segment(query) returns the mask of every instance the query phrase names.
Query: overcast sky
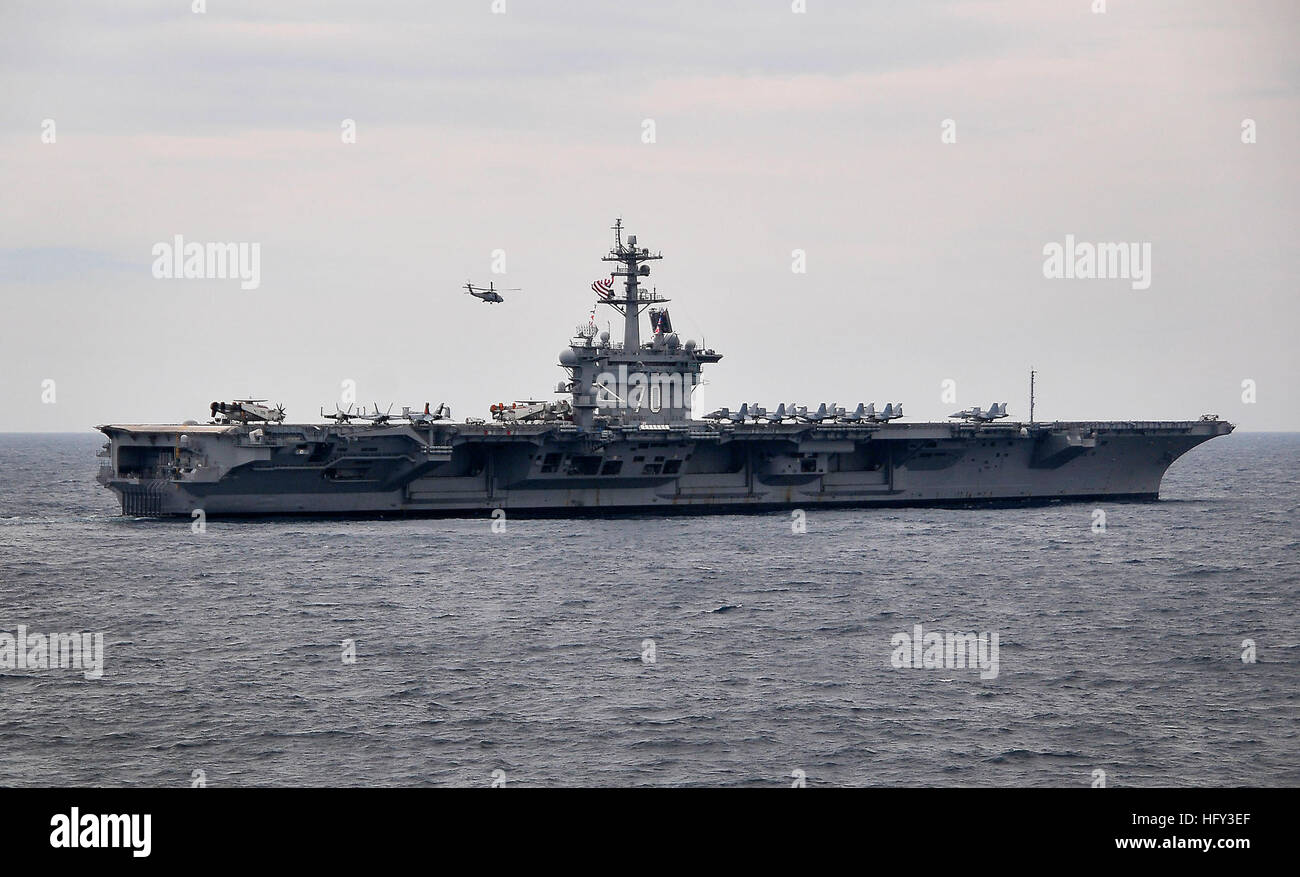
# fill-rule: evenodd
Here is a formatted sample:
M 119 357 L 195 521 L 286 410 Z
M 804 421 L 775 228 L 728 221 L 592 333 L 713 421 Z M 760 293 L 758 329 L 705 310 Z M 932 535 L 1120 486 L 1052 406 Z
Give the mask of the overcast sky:
M 1213 411 L 1249 430 L 1299 429 L 1298 352 L 1300 5 L 1293 2 L 1108 2 L 1102 15 L 1087 1 L 807 3 L 807 14 L 792 14 L 790 0 L 611 2 L 508 0 L 499 15 L 490 2 L 209 2 L 201 15 L 185 0 L 93 4 L 5 0 L 0 7 L 0 431 L 78 431 L 103 423 L 206 419 L 209 401 L 251 395 L 286 403 L 291 421 L 333 408 L 347 379 L 367 405 L 450 403 L 456 416 L 486 416 L 490 402 L 546 396 L 563 376 L 555 357 L 588 312 L 615 216 L 665 259 L 653 266 L 652 284 L 671 299 L 675 329 L 725 354 L 706 374 L 709 405 L 904 401 L 910 420 L 940 419 L 958 408 L 1006 400 L 1013 420 L 1027 416 L 1029 367 L 1039 369 L 1039 419 L 1190 419 Z M 152 248 L 178 235 L 189 241 L 259 243 L 261 287 L 242 291 L 238 280 L 155 279 Z M 1152 282 L 1044 278 L 1044 245 L 1076 241 L 1150 243 Z M 466 280 L 524 289 L 498 306 L 461 293 Z M 941 400 L 943 380 L 956 381 L 956 405 Z M 791 271 L 793 250 L 806 251 L 806 274 Z M 491 273 L 495 249 L 505 250 L 506 274 Z M 1257 402 L 1243 403 L 1242 381 L 1255 381 Z M 342 142 L 345 119 L 356 121 L 356 143 Z M 1247 118 L 1257 142 L 1242 143 Z

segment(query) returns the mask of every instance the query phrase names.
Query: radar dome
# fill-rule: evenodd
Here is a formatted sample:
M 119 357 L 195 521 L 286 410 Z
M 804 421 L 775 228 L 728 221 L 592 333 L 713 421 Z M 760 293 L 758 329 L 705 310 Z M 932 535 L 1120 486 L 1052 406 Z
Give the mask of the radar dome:
M 599 338 L 601 342 L 608 342 L 610 338 L 610 333 L 607 331 L 600 331 Z
M 578 358 L 572 349 L 565 349 L 560 352 L 559 357 L 559 363 L 563 366 L 576 366 L 578 363 Z
M 695 340 L 689 338 L 685 343 L 685 349 L 689 351 L 693 350 L 697 347 Z

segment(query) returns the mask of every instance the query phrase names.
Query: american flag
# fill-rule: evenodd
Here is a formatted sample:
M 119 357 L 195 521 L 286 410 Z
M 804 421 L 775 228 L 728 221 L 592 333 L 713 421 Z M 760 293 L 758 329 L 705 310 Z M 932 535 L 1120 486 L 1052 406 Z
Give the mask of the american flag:
M 598 294 L 601 298 L 608 299 L 613 297 L 613 291 L 614 281 L 612 276 L 606 280 L 598 280 L 592 283 L 592 290 Z

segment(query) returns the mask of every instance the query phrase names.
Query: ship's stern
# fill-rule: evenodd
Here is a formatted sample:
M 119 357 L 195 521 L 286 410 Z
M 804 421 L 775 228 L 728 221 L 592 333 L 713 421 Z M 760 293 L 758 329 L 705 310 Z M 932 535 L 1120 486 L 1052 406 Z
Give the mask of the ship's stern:
M 189 426 L 152 428 L 103 425 L 96 428 L 109 438 L 98 455 L 101 461 L 96 480 L 117 495 L 123 515 L 140 516 L 190 516 L 198 504 L 179 479 L 189 462 L 185 453 L 188 442 L 185 431 Z

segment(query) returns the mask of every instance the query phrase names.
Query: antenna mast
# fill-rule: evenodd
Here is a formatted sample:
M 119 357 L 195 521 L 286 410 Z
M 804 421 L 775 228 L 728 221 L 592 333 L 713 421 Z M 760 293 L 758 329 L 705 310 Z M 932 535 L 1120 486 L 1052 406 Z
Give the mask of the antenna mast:
M 1032 369 L 1031 370 L 1030 402 L 1029 411 L 1029 422 L 1032 426 L 1034 422 L 1035 396 L 1035 385 L 1036 371 Z
M 669 300 L 659 297 L 656 292 L 644 293 L 638 288 L 639 277 L 648 277 L 650 270 L 648 265 L 642 264 L 648 261 L 662 259 L 662 255 L 658 253 L 651 254 L 647 248 L 637 248 L 636 235 L 629 235 L 624 243 L 620 216 L 612 227 L 615 232 L 615 245 L 606 256 L 602 257 L 602 261 L 620 263 L 620 267 L 611 271 L 611 276 L 621 276 L 625 278 L 625 294 L 622 300 L 612 299 L 605 302 L 623 313 L 625 317 L 624 351 L 634 352 L 640 349 L 639 326 L 639 316 L 643 306 Z

